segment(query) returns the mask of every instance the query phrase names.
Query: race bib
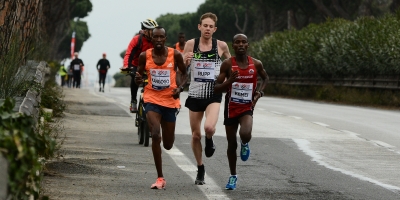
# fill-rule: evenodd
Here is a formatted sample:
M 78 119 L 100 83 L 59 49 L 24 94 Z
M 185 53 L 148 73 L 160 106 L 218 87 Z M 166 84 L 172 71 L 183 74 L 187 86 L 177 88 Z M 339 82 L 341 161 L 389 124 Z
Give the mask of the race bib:
M 207 62 L 201 61 L 203 62 L 196 61 L 195 60 L 194 65 L 195 66 L 193 72 L 194 77 L 194 81 L 199 82 L 213 82 L 215 79 L 215 62 Z
M 80 70 L 80 65 L 79 64 L 75 64 L 74 66 L 74 70 Z
M 251 83 L 241 83 L 235 82 L 232 84 L 231 97 L 231 102 L 239 103 L 242 104 L 246 104 L 252 102 L 253 84 Z
M 170 70 L 155 69 L 151 69 L 150 72 L 151 74 L 152 88 L 156 90 L 162 90 L 170 87 Z

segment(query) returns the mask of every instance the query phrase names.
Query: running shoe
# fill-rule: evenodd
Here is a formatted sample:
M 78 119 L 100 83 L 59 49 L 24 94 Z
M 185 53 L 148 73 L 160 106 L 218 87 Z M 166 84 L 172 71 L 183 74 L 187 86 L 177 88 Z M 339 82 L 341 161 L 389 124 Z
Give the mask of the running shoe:
M 159 177 L 159 179 L 158 177 L 155 183 L 151 185 L 151 189 L 164 189 L 166 184 L 166 182 L 164 178 L 163 177 Z
M 228 180 L 228 182 L 225 188 L 225 189 L 229 190 L 233 190 L 236 189 L 237 177 L 237 175 L 231 175 Z
M 133 113 L 137 113 L 138 109 L 137 111 L 137 104 L 133 102 L 131 102 L 130 107 L 130 112 Z
M 195 181 L 195 185 L 203 185 L 205 184 L 204 179 L 205 174 L 205 170 L 200 171 L 199 169 L 197 172 L 196 180 Z
M 101 92 L 101 86 L 99 89 L 99 92 Z
M 211 139 L 207 139 L 207 137 L 205 137 L 205 153 L 206 157 L 211 157 L 214 153 L 216 148 L 214 143 L 212 139 L 211 137 Z
M 248 143 L 244 144 L 241 143 L 241 151 L 240 156 L 242 161 L 247 161 L 250 155 L 250 148 Z

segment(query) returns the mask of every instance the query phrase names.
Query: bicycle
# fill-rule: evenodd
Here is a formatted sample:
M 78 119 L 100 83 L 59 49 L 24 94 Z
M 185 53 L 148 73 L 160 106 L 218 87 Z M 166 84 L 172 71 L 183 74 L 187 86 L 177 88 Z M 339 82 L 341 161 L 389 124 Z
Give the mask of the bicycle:
M 135 122 L 135 126 L 138 127 L 138 138 L 139 144 L 142 144 L 147 147 L 148 145 L 149 147 L 149 139 L 151 136 L 145 113 L 145 111 L 143 95 L 145 87 L 146 86 L 148 82 L 147 75 L 145 74 L 143 74 L 143 83 L 140 85 L 143 87 L 139 98 L 138 106 L 138 110 L 136 114 Z

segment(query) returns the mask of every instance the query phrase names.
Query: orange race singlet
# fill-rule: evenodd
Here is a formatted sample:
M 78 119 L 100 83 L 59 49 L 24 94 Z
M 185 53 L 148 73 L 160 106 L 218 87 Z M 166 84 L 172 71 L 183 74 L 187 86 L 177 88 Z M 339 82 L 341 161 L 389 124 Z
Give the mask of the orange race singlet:
M 179 42 L 177 42 L 175 46 L 175 49 L 182 53 L 183 53 L 184 50 L 182 49 L 180 49 Z
M 148 77 L 148 83 L 144 91 L 144 103 L 151 103 L 170 108 L 180 108 L 180 99 L 175 99 L 172 97 L 173 89 L 177 88 L 176 81 L 176 72 L 174 69 L 174 49 L 168 47 L 168 55 L 166 60 L 164 64 L 160 66 L 155 64 L 152 57 L 152 49 L 148 49 L 146 52 L 146 64 L 145 69 L 147 73 Z

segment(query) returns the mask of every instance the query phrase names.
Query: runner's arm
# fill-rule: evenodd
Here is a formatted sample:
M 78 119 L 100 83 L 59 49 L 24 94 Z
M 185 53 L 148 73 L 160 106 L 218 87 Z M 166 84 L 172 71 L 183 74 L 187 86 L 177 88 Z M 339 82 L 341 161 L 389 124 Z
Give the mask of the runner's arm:
M 175 61 L 177 65 L 178 69 L 180 73 L 177 73 L 177 75 L 181 76 L 176 80 L 179 80 L 177 84 L 178 88 L 183 87 L 186 85 L 188 76 L 187 75 L 187 69 L 185 64 L 183 60 L 182 54 L 177 50 L 174 50 L 174 55 Z
M 143 82 L 142 74 L 143 75 L 145 69 L 146 61 L 146 51 L 144 52 L 142 52 L 139 57 L 139 62 L 137 70 L 135 77 L 135 82 L 138 86 L 139 85 Z
M 257 74 L 261 77 L 262 81 L 261 85 L 259 85 L 258 89 L 256 91 L 258 98 L 262 97 L 264 95 L 263 92 L 265 88 L 266 87 L 269 80 L 269 77 L 264 68 L 262 62 L 258 60 L 253 58 L 254 64 L 256 68 L 257 72 Z M 262 91 L 262 96 L 261 94 Z
M 219 56 L 224 58 L 222 59 L 227 59 L 231 57 L 231 55 L 229 51 L 229 48 L 226 42 L 221 41 L 217 41 L 222 51 L 222 55 Z
M 238 75 L 238 72 L 236 71 L 232 73 L 231 71 L 232 69 L 231 59 L 225 59 L 221 65 L 219 77 L 218 75 L 214 89 L 214 92 L 217 93 L 222 93 L 222 92 L 227 90 L 231 84 L 235 81 Z M 225 80 L 226 78 L 226 82 Z
M 190 63 L 193 56 L 194 40 L 195 39 L 190 39 L 192 40 L 187 41 L 184 47 L 183 55 L 183 59 L 185 66 L 188 66 Z

